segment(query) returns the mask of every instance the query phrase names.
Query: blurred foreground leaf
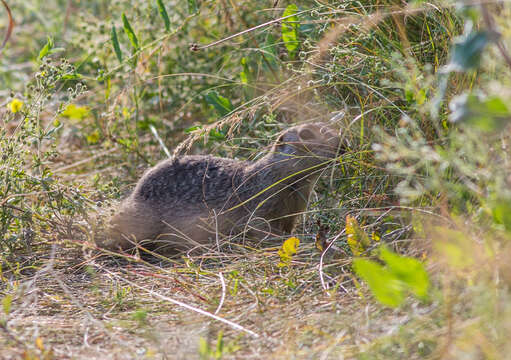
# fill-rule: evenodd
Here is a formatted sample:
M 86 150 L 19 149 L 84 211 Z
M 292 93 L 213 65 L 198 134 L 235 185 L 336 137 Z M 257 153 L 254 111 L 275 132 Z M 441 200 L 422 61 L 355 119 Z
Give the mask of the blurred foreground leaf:
M 506 230 L 509 231 L 511 230 L 511 201 L 508 199 L 499 199 L 494 201 L 491 207 L 492 213 L 494 220 L 497 224 L 503 225 Z
M 375 261 L 366 259 L 353 259 L 353 268 L 357 275 L 366 281 L 371 291 L 379 302 L 390 307 L 397 307 L 403 302 L 408 291 L 412 292 L 417 298 L 424 299 L 427 297 L 429 286 L 429 278 L 423 264 L 416 259 L 409 257 L 399 255 L 391 251 L 386 246 L 381 246 L 380 251 L 379 258 L 386 263 L 386 266 L 382 265 Z
M 472 94 L 465 94 L 455 98 L 450 102 L 449 107 L 451 110 L 450 121 L 464 123 L 474 127 L 479 130 L 488 132 L 501 130 L 505 126 L 506 126 L 511 118 L 511 114 L 507 106 L 501 98 L 496 96 L 492 96 L 485 98 Z
M 458 230 L 451 229 L 444 227 L 434 227 L 434 237 L 439 240 L 433 243 L 435 252 L 439 258 L 446 262 L 451 269 L 462 271 L 470 271 L 474 268 L 475 261 L 473 249 L 473 243 L 468 235 Z
M 353 267 L 358 276 L 368 283 L 367 284 L 378 301 L 383 304 L 392 307 L 396 307 L 400 305 L 404 299 L 405 295 L 403 287 L 403 284 L 393 277 L 385 267 L 373 261 L 365 259 L 354 259 L 353 263 Z
M 386 263 L 391 274 L 398 280 L 404 283 L 406 287 L 410 289 L 415 296 L 422 299 L 426 298 L 429 285 L 429 278 L 422 262 L 414 258 L 399 255 L 389 250 L 385 245 L 380 248 L 380 258 Z
M 478 67 L 480 62 L 481 56 L 484 50 L 490 41 L 491 39 L 490 34 L 485 31 L 473 31 L 456 39 L 452 47 L 450 61 L 447 65 L 445 70 L 449 72 L 453 71 L 458 72 L 464 72 Z

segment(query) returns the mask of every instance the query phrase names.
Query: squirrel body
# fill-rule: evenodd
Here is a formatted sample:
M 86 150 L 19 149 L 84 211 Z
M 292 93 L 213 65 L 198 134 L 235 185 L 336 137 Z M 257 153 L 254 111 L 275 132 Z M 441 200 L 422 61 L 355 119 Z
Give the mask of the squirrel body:
M 256 161 L 242 161 L 205 155 L 179 156 L 162 161 L 144 174 L 129 197 L 123 201 L 109 222 L 106 241 L 101 246 L 116 250 L 128 250 L 138 243 L 158 253 L 167 254 L 208 246 L 226 237 L 244 234 L 250 238 L 262 239 L 266 237 L 292 233 L 298 215 L 306 209 L 308 199 L 314 184 L 325 166 L 338 155 L 340 139 L 337 133 L 325 123 L 311 123 L 292 127 L 282 132 L 268 154 Z

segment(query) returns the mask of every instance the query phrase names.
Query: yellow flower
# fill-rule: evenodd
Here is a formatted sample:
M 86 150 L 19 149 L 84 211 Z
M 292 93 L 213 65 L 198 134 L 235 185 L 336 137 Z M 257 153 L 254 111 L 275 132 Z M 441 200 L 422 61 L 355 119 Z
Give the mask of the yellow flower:
M 66 108 L 62 113 L 62 116 L 72 119 L 81 120 L 86 117 L 89 113 L 89 108 L 84 106 L 83 107 L 77 106 L 74 104 L 69 104 Z
M 22 108 L 23 104 L 24 103 L 20 100 L 16 98 L 14 98 L 8 105 L 9 110 L 13 113 L 17 113 Z
M 277 266 L 280 268 L 283 267 L 289 267 L 291 264 L 292 257 L 296 254 L 300 243 L 299 239 L 295 237 L 289 237 L 283 244 L 280 250 L 278 250 L 278 255 L 280 256 L 281 262 L 279 262 Z

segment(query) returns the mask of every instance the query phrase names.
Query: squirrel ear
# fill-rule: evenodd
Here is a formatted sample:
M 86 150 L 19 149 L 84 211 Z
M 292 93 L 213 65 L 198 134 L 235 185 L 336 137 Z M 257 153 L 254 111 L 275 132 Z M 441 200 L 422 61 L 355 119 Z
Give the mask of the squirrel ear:
M 298 136 L 299 136 L 301 140 L 312 140 L 316 138 L 316 137 L 313 131 L 309 129 L 305 128 L 299 131 Z

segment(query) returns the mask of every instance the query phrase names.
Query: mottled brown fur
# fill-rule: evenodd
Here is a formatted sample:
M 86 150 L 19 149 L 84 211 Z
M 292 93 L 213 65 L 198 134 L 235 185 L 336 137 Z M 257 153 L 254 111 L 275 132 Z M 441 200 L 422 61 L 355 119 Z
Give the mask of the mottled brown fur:
M 160 253 L 168 254 L 212 245 L 228 236 L 241 235 L 258 239 L 292 232 L 298 215 L 305 209 L 310 192 L 322 169 L 339 153 L 339 135 L 324 123 L 314 123 L 295 126 L 282 133 L 267 155 L 255 162 L 234 160 L 209 156 L 181 156 L 163 161 L 145 173 L 136 186 L 133 192 L 120 206 L 118 210 L 110 220 L 106 240 L 99 245 L 109 248 L 126 250 L 138 243 Z

